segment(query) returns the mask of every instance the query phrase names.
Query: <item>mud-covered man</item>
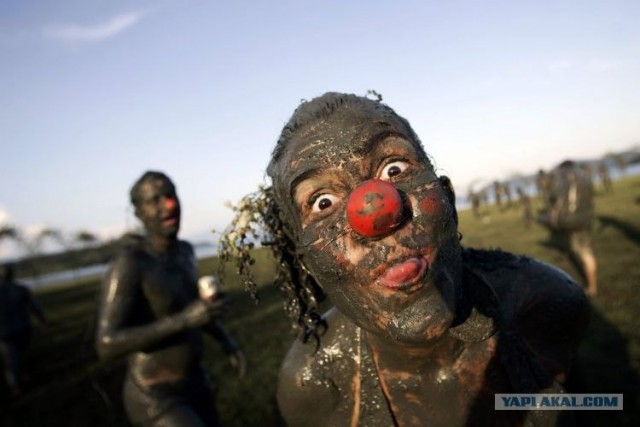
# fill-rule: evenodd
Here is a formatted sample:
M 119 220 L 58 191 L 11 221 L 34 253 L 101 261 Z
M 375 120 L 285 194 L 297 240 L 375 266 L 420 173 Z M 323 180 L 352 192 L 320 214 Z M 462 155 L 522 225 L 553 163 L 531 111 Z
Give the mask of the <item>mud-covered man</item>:
M 0 279 L 0 367 L 2 371 L 3 380 L 12 396 L 16 397 L 21 394 L 22 390 L 20 378 L 21 374 L 20 363 L 23 354 L 30 344 L 32 332 L 31 315 L 35 316 L 42 325 L 46 324 L 45 314 L 40 304 L 34 297 L 29 289 L 15 280 L 15 266 L 11 263 L 7 263 L 3 267 Z
M 539 198 L 542 203 L 543 208 L 548 208 L 549 202 L 549 187 L 550 183 L 548 174 L 541 168 L 536 175 L 536 183 L 537 193 Z
M 597 260 L 593 249 L 592 238 L 593 203 L 594 195 L 592 181 L 576 163 L 567 159 L 550 173 L 549 184 L 549 199 L 548 208 L 537 216 L 537 222 L 550 230 L 552 242 L 570 254 L 575 260 L 585 278 L 586 284 L 585 292 L 592 296 L 597 294 Z
M 529 229 L 533 220 L 533 213 L 531 199 L 525 190 L 521 187 L 517 187 L 516 191 L 518 195 L 519 203 L 523 210 L 523 216 L 525 228 Z
M 192 245 L 177 238 L 181 217 L 181 209 L 175 186 L 169 178 L 161 172 L 148 171 L 131 188 L 130 196 L 137 217 L 144 224 L 146 235 L 128 245 L 113 263 L 104 280 L 97 339 L 97 353 L 105 360 L 128 355 L 128 370 L 123 392 L 125 408 L 132 423 L 143 426 L 218 426 L 213 394 L 204 371 L 200 363 L 203 355 L 202 330 L 208 332 L 220 342 L 241 376 L 245 371 L 244 356 L 216 319 L 220 313 L 222 300 L 200 298 L 197 285 L 198 273 Z
M 280 285 L 288 297 L 287 311 L 304 332 L 288 353 L 280 371 L 277 399 L 288 426 L 396 426 L 543 425 L 572 422 L 565 411 L 494 411 L 494 393 L 559 392 L 589 316 L 584 292 L 562 271 L 534 260 L 497 251 L 480 251 L 461 248 L 454 194 L 449 178 L 438 175 L 409 123 L 380 101 L 338 93 L 329 93 L 300 105 L 282 131 L 267 171 L 272 180 L 271 208 L 263 212 L 281 268 Z M 320 317 L 319 302 L 326 293 L 334 307 Z

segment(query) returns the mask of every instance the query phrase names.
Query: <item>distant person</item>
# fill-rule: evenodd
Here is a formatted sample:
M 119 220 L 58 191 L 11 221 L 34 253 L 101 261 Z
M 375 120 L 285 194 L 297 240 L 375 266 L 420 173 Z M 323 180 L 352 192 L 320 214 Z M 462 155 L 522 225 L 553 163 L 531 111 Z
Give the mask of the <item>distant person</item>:
M 485 189 L 481 190 L 479 193 L 480 204 L 485 206 L 489 204 L 489 197 L 488 192 L 485 187 Z
M 494 181 L 493 185 L 494 191 L 495 203 L 498 208 L 502 208 L 502 201 L 503 189 L 502 184 L 498 181 Z
M 506 207 L 510 209 L 513 203 L 511 189 L 508 183 L 503 183 L 502 186 L 502 191 L 505 197 L 506 203 Z
M 542 203 L 544 209 L 548 209 L 549 203 L 549 198 L 550 178 L 544 170 L 540 169 L 536 176 L 536 186 L 539 198 Z
M 473 190 L 469 190 L 468 196 L 468 200 L 469 200 L 472 206 L 472 210 L 474 217 L 478 218 L 481 216 L 480 213 L 480 205 L 481 201 L 479 192 L 474 192 Z
M 587 178 L 593 182 L 593 174 L 594 172 L 592 166 L 588 163 L 585 162 L 580 165 L 580 167 Z
M 220 342 L 240 376 L 244 375 L 245 363 L 243 354 L 217 320 L 223 301 L 219 298 L 204 298 L 199 295 L 197 266 L 192 245 L 177 238 L 181 219 L 181 209 L 174 183 L 162 172 L 148 171 L 133 186 L 130 193 L 136 216 L 144 223 L 146 235 L 130 243 L 114 261 L 104 280 L 96 345 L 98 354 L 104 360 L 128 356 L 128 369 L 123 392 L 124 405 L 130 421 L 138 426 L 219 426 L 213 393 L 201 363 L 203 352 L 202 330 L 206 331 Z
M 583 172 L 573 161 L 567 160 L 558 167 L 553 174 L 552 185 L 549 191 L 549 208 L 538 215 L 537 221 L 550 230 L 554 239 L 575 258 L 586 280 L 586 293 L 593 296 L 597 294 L 597 262 L 592 245 L 591 231 L 593 215 L 593 189 L 591 181 L 585 176 Z
M 523 210 L 523 216 L 525 228 L 529 229 L 531 225 L 533 220 L 533 216 L 531 200 L 529 196 L 526 192 L 521 186 L 516 189 L 519 199 L 519 203 Z
M 20 360 L 30 343 L 32 332 L 31 314 L 35 316 L 42 325 L 47 324 L 43 309 L 27 287 L 15 281 L 15 272 L 13 263 L 4 264 L 2 275 L 0 279 L 0 363 L 2 367 L 3 379 L 11 394 L 15 397 L 21 394 L 22 390 L 20 376 L 21 378 Z
M 303 332 L 290 349 L 280 371 L 277 398 L 288 426 L 512 426 L 522 425 L 559 426 L 571 415 L 561 411 L 495 411 L 495 393 L 563 392 L 562 384 L 587 322 L 588 309 L 584 293 L 565 273 L 535 260 L 493 250 L 475 250 L 461 247 L 453 187 L 447 176 L 438 176 L 423 146 L 407 120 L 381 101 L 340 93 L 328 93 L 300 105 L 283 128 L 267 169 L 273 185 L 258 206 L 279 266 L 279 282 L 290 318 Z M 326 295 L 333 306 L 321 316 L 319 304 Z
M 600 181 L 604 194 L 608 194 L 613 193 L 613 186 L 610 174 L 609 169 L 605 163 L 606 162 L 600 162 L 598 166 L 598 174 Z

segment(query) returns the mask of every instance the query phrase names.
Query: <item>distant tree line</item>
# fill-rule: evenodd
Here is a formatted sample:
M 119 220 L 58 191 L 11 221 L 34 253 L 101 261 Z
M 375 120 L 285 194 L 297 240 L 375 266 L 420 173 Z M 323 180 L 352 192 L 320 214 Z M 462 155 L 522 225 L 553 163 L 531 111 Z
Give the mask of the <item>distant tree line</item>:
M 96 234 L 86 230 L 82 230 L 66 235 L 59 230 L 52 228 L 46 228 L 33 235 L 29 236 L 18 227 L 11 225 L 0 226 L 0 245 L 7 241 L 12 241 L 23 250 L 24 255 L 13 262 L 16 267 L 19 276 L 36 276 L 57 271 L 72 270 L 88 265 L 108 262 L 117 251 L 120 246 L 120 239 L 106 242 L 99 238 Z M 45 245 L 47 241 L 54 243 L 60 250 L 54 253 L 44 253 Z

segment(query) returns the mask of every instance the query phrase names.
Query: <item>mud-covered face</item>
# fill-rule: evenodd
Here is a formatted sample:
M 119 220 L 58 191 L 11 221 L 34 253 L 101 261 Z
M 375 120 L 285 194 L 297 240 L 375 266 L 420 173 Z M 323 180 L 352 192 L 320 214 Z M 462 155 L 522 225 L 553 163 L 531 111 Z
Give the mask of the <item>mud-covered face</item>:
M 335 113 L 328 119 L 317 121 L 297 132 L 280 161 L 282 176 L 275 183 L 287 189 L 291 206 L 287 206 L 297 237 L 297 248 L 304 264 L 341 312 L 368 331 L 409 343 L 420 343 L 441 336 L 452 323 L 461 279 L 460 251 L 451 190 L 443 186 L 429 161 L 400 121 L 360 112 L 350 112 L 342 114 Z M 404 202 L 402 221 L 386 234 L 373 237 L 362 236 L 353 230 L 345 214 L 346 204 L 350 194 L 360 183 L 372 179 L 388 181 L 397 189 Z
M 150 179 L 142 183 L 138 191 L 136 210 L 136 215 L 143 223 L 148 233 L 154 235 L 158 235 L 166 237 L 175 237 L 179 231 L 180 225 L 180 203 L 176 193 L 174 185 L 166 179 L 159 178 L 157 179 Z

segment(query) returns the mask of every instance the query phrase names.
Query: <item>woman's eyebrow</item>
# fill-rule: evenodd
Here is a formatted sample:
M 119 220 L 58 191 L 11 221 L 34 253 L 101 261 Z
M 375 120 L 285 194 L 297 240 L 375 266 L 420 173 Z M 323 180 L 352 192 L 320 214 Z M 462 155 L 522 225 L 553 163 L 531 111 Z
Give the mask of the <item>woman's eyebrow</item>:
M 386 140 L 391 137 L 397 137 L 401 138 L 406 139 L 406 136 L 396 131 L 390 131 L 385 131 L 377 134 L 368 140 L 364 142 L 363 146 L 353 151 L 358 155 L 365 156 L 373 151 L 381 144 Z
M 313 178 L 320 175 L 322 173 L 322 169 L 318 168 L 313 168 L 308 170 L 307 170 L 296 176 L 295 176 L 290 185 L 290 189 L 289 194 L 292 199 L 295 199 L 295 193 L 298 185 L 305 180 Z

